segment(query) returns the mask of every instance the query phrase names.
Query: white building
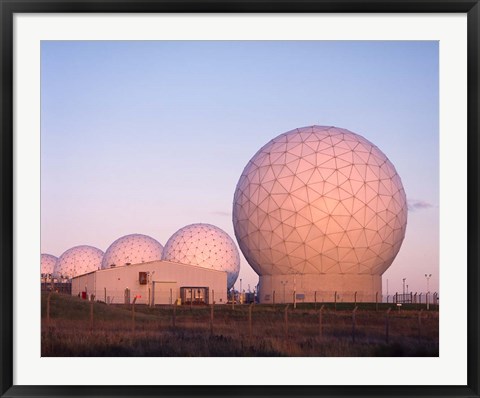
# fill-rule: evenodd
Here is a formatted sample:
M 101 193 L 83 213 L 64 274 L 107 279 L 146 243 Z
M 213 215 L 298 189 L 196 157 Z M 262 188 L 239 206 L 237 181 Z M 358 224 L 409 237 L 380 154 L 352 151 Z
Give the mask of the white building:
M 129 304 L 136 298 L 136 304 L 172 304 L 176 302 L 182 304 L 193 302 L 195 304 L 206 303 L 210 304 L 214 303 L 221 304 L 227 302 L 227 272 L 167 261 L 154 261 L 145 263 L 114 267 L 95 271 L 72 278 L 72 294 L 87 298 L 94 294 L 95 300 L 113 304 Z

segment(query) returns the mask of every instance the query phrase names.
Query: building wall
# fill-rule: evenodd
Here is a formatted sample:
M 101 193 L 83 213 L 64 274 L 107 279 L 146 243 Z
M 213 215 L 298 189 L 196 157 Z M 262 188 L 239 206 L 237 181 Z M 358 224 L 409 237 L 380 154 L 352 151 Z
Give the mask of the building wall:
M 127 302 L 132 302 L 136 296 L 136 303 L 145 304 L 153 302 L 157 304 L 170 304 L 180 299 L 180 287 L 209 287 L 209 302 L 227 303 L 227 273 L 188 265 L 163 261 L 151 262 L 101 270 L 75 278 L 72 282 L 72 294 L 76 295 L 86 289 L 88 293 L 94 292 L 96 300 L 117 304 L 122 304 L 126 302 L 125 292 L 128 288 L 129 295 Z M 147 272 L 149 275 L 147 284 L 140 284 L 139 277 L 139 272 Z
M 336 302 L 373 302 L 382 300 L 382 281 L 380 275 L 373 275 L 359 274 L 355 275 L 347 274 L 289 274 L 287 275 L 270 275 L 260 276 L 259 287 L 259 297 L 260 303 L 273 303 L 274 298 L 276 303 L 293 303 L 294 299 L 294 290 L 296 293 L 296 302 L 334 302 L 336 297 Z
M 90 273 L 86 274 L 76 277 L 72 279 L 71 288 L 71 294 L 75 296 L 81 295 L 82 292 L 86 292 L 88 296 L 95 293 L 95 271 Z

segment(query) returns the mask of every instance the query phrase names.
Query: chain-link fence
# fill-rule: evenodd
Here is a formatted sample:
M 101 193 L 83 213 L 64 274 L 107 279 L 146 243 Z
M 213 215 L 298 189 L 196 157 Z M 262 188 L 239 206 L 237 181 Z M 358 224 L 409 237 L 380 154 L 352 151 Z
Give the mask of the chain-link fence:
M 86 287 L 73 290 L 73 295 L 85 299 L 90 299 L 93 294 L 94 300 L 108 304 L 130 304 L 134 302 L 137 304 L 143 304 L 151 306 L 160 305 L 203 305 L 215 303 L 218 304 L 227 304 L 231 293 L 226 290 L 213 289 L 203 286 L 189 286 L 177 288 L 175 283 L 170 284 L 166 283 L 156 284 L 143 288 L 123 288 L 117 289 L 104 287 L 89 291 Z
M 380 292 L 371 293 L 360 291 L 327 291 L 323 290 L 313 291 L 289 291 L 281 288 L 279 291 L 274 290 L 271 292 L 260 292 L 259 296 L 256 301 L 266 304 L 308 303 L 360 303 L 364 302 L 375 303 L 398 303 L 439 304 L 439 296 L 437 292 L 401 293 L 388 294 L 384 295 Z

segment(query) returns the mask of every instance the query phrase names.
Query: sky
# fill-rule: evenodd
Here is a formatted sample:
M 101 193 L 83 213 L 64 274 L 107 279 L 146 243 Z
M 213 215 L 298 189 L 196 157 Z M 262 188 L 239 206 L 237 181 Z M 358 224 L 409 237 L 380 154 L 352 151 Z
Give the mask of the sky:
M 345 128 L 363 136 L 380 148 L 395 166 L 405 188 L 409 206 L 408 223 L 404 242 L 394 262 L 383 276 L 383 294 L 402 293 L 404 277 L 409 292 L 427 291 L 425 274 L 430 274 L 429 291 L 438 291 L 439 277 L 439 131 L 438 42 L 432 41 L 60 41 L 43 41 L 41 45 L 41 252 L 58 256 L 75 245 L 92 245 L 105 251 L 112 242 L 123 235 L 139 233 L 151 236 L 164 245 L 170 236 L 185 225 L 202 222 L 219 226 L 233 238 L 232 204 L 235 188 L 244 167 L 257 150 L 276 136 L 292 129 L 316 124 Z M 240 274 L 235 287 L 253 290 L 259 278 L 241 254 Z

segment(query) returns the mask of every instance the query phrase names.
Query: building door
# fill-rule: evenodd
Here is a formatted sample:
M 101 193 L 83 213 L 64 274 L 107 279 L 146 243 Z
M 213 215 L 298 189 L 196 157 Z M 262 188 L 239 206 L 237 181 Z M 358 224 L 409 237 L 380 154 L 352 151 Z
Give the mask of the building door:
M 164 281 L 166 282 L 159 281 L 155 281 L 154 286 L 154 304 L 166 305 L 175 303 L 178 297 L 177 286 L 176 282 Z

